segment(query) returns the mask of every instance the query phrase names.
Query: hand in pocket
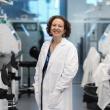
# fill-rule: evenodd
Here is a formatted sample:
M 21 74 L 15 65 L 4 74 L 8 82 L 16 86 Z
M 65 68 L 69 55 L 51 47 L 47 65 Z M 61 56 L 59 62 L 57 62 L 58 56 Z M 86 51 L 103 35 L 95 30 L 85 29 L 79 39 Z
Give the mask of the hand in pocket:
M 47 107 L 51 108 L 51 109 L 56 107 L 60 102 L 61 96 L 61 92 L 60 91 L 56 91 L 52 93 L 51 94 L 49 98 L 49 106 Z

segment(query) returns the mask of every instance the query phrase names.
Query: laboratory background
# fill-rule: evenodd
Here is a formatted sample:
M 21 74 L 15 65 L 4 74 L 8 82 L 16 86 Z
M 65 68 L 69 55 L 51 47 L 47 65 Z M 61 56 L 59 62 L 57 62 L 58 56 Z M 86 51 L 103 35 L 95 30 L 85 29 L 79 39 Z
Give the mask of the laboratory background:
M 52 38 L 47 34 L 46 30 L 46 26 L 48 21 L 51 16 L 56 15 L 60 15 L 65 17 L 71 24 L 71 34 L 68 40 L 70 40 L 76 47 L 78 52 L 79 64 L 79 68 L 77 74 L 73 80 L 72 87 L 73 85 L 73 90 L 72 97 L 73 101 L 72 105 L 74 110 L 110 110 L 110 55 L 109 51 L 110 47 L 110 0 L 0 0 L 0 110 L 38 110 L 37 104 L 35 100 L 33 84 L 34 81 L 35 69 L 41 47 L 44 42 Z

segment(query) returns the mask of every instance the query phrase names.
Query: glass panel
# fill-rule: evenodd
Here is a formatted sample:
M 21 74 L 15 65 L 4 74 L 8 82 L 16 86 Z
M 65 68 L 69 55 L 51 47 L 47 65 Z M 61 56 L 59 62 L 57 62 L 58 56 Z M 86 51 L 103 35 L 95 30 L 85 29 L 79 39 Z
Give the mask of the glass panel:
M 97 5 L 98 2 L 102 2 L 104 0 L 86 0 L 86 3 L 89 4 Z
M 31 31 L 37 31 L 37 24 L 35 23 L 13 23 L 13 25 L 16 31 L 23 31 L 22 24 L 24 26 L 26 30 Z
M 55 15 L 59 15 L 60 13 L 60 0 L 40 0 L 36 1 L 34 0 L 30 0 L 28 4 L 28 6 L 30 13 L 36 14 L 36 15 L 38 18 L 40 22 L 46 22 L 50 16 Z
M 47 41 L 45 40 L 50 40 L 52 37 L 49 36 L 46 30 L 46 28 L 47 24 L 43 23 L 45 24 L 41 24 L 42 30 L 43 28 L 44 36 L 44 40 Z
M 38 1 L 37 0 L 35 1 L 36 0 L 32 0 L 28 2 L 28 7 L 30 12 L 34 14 L 38 13 Z

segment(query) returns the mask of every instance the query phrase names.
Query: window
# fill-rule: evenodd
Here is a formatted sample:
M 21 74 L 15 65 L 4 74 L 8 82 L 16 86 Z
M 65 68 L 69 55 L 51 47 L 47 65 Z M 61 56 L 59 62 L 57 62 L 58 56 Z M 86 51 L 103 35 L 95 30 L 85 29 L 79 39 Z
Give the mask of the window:
M 55 15 L 55 14 L 58 15 L 60 14 L 60 0 L 35 0 L 37 1 L 33 0 L 30 0 L 28 3 L 28 8 L 30 12 L 31 13 L 36 14 L 36 15 L 38 18 L 40 22 L 46 22 L 50 16 Z
M 38 8 L 38 1 L 37 0 L 35 1 L 36 0 L 32 0 L 28 2 L 29 11 L 34 14 L 37 14 Z

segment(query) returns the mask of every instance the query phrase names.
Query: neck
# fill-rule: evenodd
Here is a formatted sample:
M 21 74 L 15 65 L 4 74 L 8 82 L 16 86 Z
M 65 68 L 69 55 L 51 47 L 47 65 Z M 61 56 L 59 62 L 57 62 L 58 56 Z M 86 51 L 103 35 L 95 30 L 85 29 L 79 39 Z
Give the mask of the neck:
M 62 38 L 53 38 L 52 41 L 53 44 L 57 44 L 61 42 Z
M 50 48 L 51 53 L 52 53 L 57 45 L 58 44 L 61 42 L 62 38 L 54 39 L 53 37 Z

